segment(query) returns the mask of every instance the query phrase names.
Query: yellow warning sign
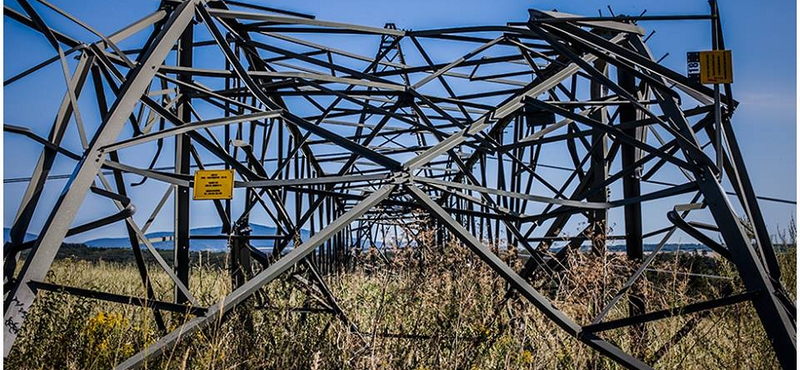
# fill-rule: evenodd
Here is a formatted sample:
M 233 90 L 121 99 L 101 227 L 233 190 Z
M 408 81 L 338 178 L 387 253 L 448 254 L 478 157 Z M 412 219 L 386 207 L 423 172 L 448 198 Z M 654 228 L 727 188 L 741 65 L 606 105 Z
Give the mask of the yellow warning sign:
M 732 58 L 730 50 L 714 50 L 712 51 L 703 51 L 699 53 L 700 65 L 700 82 L 703 84 L 724 84 L 733 83 L 732 68 Z
M 231 169 L 227 170 L 197 170 L 194 175 L 193 199 L 198 200 L 232 199 L 234 184 L 234 171 Z

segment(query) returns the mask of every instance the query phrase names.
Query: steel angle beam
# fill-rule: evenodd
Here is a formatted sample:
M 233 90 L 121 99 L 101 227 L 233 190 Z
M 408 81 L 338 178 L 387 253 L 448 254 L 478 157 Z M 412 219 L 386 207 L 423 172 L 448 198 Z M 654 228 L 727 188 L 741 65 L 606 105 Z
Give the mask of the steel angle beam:
M 328 176 L 314 178 L 294 179 L 259 180 L 251 181 L 237 182 L 234 187 L 251 188 L 249 187 L 260 188 L 277 188 L 285 186 L 309 186 L 325 184 L 332 184 L 362 182 L 386 180 L 390 178 L 391 174 L 362 175 Z M 368 183 L 363 186 L 369 186 Z
M 529 194 L 518 193 L 461 183 L 456 183 L 445 181 L 421 177 L 414 177 L 415 181 L 426 183 L 435 184 L 451 188 L 456 188 L 488 194 L 492 194 L 519 199 L 530 200 L 536 202 L 558 205 L 569 207 L 585 209 L 607 209 L 611 207 L 611 203 L 575 201 L 567 199 L 559 199 Z
M 195 315 L 202 315 L 206 313 L 206 308 L 178 304 L 156 300 L 152 298 L 147 298 L 128 296 L 97 291 L 75 287 L 65 286 L 47 283 L 31 281 L 29 284 L 34 290 L 43 290 L 60 293 L 64 293 L 76 296 L 95 299 L 105 301 L 131 305 L 180 313 L 189 313 Z
M 685 306 L 662 310 L 616 320 L 610 321 L 584 326 L 583 330 L 590 332 L 597 332 L 610 330 L 671 317 L 714 309 L 752 300 L 758 294 L 753 292 L 749 292 L 726 297 L 720 298 L 704 302 L 693 303 Z
M 156 140 L 178 135 L 191 131 L 195 131 L 219 126 L 278 117 L 282 115 L 282 110 L 273 111 L 241 115 L 188 123 L 184 125 L 163 130 L 121 141 L 100 149 L 106 152 L 114 151 L 142 144 Z
M 314 26 L 340 28 L 342 29 L 384 35 L 403 36 L 405 32 L 401 30 L 395 30 L 384 28 L 379 28 L 356 25 L 336 22 L 324 21 L 313 19 L 294 17 L 290 17 L 276 16 L 259 13 L 214 9 L 212 9 L 208 12 L 213 16 L 221 18 L 229 18 L 241 20 L 256 20 L 269 22 L 279 24 L 301 24 Z
M 634 24 L 615 21 L 611 21 L 599 19 L 592 19 L 588 17 L 582 17 L 572 14 L 554 11 L 542 11 L 533 9 L 529 9 L 530 18 L 535 22 L 558 22 L 560 23 L 569 22 L 592 27 L 618 32 L 635 33 L 633 34 L 644 35 L 646 30 Z

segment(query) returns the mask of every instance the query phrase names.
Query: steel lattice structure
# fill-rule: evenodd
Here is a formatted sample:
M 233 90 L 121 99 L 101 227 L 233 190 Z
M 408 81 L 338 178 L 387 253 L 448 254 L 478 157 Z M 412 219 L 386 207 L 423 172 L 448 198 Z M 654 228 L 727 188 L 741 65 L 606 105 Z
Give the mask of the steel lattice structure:
M 296 264 L 305 264 L 342 320 L 347 320 L 319 276 L 342 267 L 353 249 L 375 242 L 377 231 L 426 217 L 441 229 L 440 237 L 460 240 L 507 281 L 510 286 L 568 334 L 629 369 L 651 367 L 602 338 L 602 331 L 749 301 L 754 305 L 783 368 L 793 368 L 796 358 L 794 305 L 782 289 L 777 261 L 729 119 L 736 106 L 729 84 L 715 91 L 657 63 L 645 42 L 645 31 L 636 22 L 685 19 L 708 20 L 713 25 L 713 49 L 725 49 L 715 2 L 709 16 L 580 17 L 563 13 L 530 10 L 529 21 L 504 25 L 407 31 L 390 25 L 380 28 L 317 20 L 311 16 L 233 1 L 163 1 L 158 10 L 112 34 L 105 36 L 45 0 L 37 2 L 98 36 L 100 41 L 85 44 L 51 27 L 26 0 L 18 0 L 25 13 L 5 7 L 7 19 L 27 25 L 45 36 L 58 55 L 4 82 L 18 83 L 50 63 L 60 63 L 69 84 L 48 137 L 39 137 L 26 127 L 4 125 L 4 131 L 26 135 L 43 146 L 5 248 L 5 352 L 6 356 L 39 289 L 150 307 L 161 327 L 160 311 L 188 312 L 194 318 L 118 366 L 122 369 L 138 366 L 242 303 Z M 742 293 L 667 311 L 643 313 L 620 320 L 604 320 L 675 232 L 680 229 L 734 263 L 745 285 Z M 230 201 L 213 201 L 225 238 L 231 241 L 234 291 L 218 304 L 200 308 L 188 287 L 190 231 L 192 168 L 232 168 L 237 173 L 237 197 L 244 197 L 244 207 L 234 212 Z M 629 255 L 640 267 L 591 324 L 581 325 L 563 313 L 527 281 L 533 274 L 547 275 L 558 259 L 590 238 L 594 252 L 602 253 L 609 238 L 624 239 Z M 129 297 L 43 282 L 63 238 L 113 223 L 124 223 L 149 297 Z M 162 260 L 144 233 L 170 198 L 174 199 L 175 267 Z M 136 175 L 168 187 L 144 226 L 132 218 L 137 201 L 128 197 L 126 177 Z M 36 208 L 55 159 L 62 157 L 75 161 L 75 169 L 53 209 Z M 151 289 L 142 255 L 142 243 L 176 284 L 174 300 L 159 300 Z M 74 218 L 89 193 L 111 200 L 120 212 L 76 227 Z M 521 272 L 508 267 L 481 239 L 498 240 L 502 234 L 509 244 L 523 248 L 531 255 Z M 672 224 L 660 230 L 642 230 L 642 203 L 672 201 L 674 211 L 658 215 Z M 586 220 L 589 226 L 554 255 L 547 249 L 571 219 Z M 253 209 L 263 209 L 277 229 L 276 235 L 253 235 L 248 227 Z M 103 121 L 94 129 L 81 119 L 78 96 L 94 97 Z M 464 50 L 459 58 L 436 63 L 426 42 Z M 570 163 L 561 176 L 549 176 L 543 156 L 556 152 Z M 625 235 L 607 235 L 608 211 L 623 209 Z M 377 50 L 374 56 L 347 50 L 347 38 L 370 39 Z M 36 241 L 23 242 L 35 213 L 49 215 Z M 71 126 L 79 130 L 84 152 L 69 151 L 62 141 Z M 142 47 L 124 51 L 116 45 L 135 34 L 150 32 Z M 645 192 L 642 184 L 656 182 L 659 174 L 672 171 L 675 181 Z M 252 248 L 249 241 L 261 238 L 275 241 L 272 255 Z M 642 250 L 643 238 L 662 236 L 657 249 L 646 257 Z M 686 221 L 688 214 L 710 214 L 714 225 Z M 755 228 L 753 239 L 746 234 L 734 203 Z M 731 199 L 719 183 L 724 176 L 734 186 Z M 201 50 L 217 55 L 215 61 L 195 58 Z M 156 167 L 157 158 L 168 158 L 171 168 Z M 174 142 L 174 152 L 161 152 L 163 142 Z M 610 197 L 608 188 L 622 187 L 622 195 Z M 78 59 L 73 71 L 68 66 L 67 57 Z M 724 246 L 708 234 L 720 235 Z M 300 230 L 311 230 L 305 241 Z M 24 262 L 18 255 L 30 250 Z

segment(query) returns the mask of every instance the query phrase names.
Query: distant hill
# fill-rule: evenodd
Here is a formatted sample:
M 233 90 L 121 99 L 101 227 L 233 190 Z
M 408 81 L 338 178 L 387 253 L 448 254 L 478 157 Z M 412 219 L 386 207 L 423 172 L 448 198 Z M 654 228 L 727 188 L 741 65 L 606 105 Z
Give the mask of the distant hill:
M 201 251 L 222 251 L 227 250 L 227 240 L 218 240 L 192 239 L 190 245 L 190 250 Z M 117 248 L 129 248 L 130 244 L 126 235 L 122 237 L 96 239 L 84 242 L 88 247 Z M 169 231 L 167 232 L 155 232 L 146 234 L 155 248 L 160 249 L 173 249 L 173 244 L 172 237 L 173 233 Z M 208 227 L 194 228 L 190 230 L 190 235 L 221 235 L 221 227 Z M 252 224 L 252 230 L 251 235 L 275 235 L 277 231 L 274 227 Z M 269 240 L 252 240 L 251 244 L 258 248 L 269 249 L 273 247 L 273 241 Z M 301 236 L 304 240 L 310 238 L 310 232 L 307 230 L 301 230 Z
M 130 248 L 130 244 L 127 235 L 116 237 L 112 237 L 95 239 L 83 242 L 86 246 L 94 248 Z M 221 239 L 215 240 L 191 239 L 190 249 L 194 251 L 227 251 L 227 240 Z M 173 234 L 171 231 L 163 232 L 154 232 L 146 234 L 155 248 L 160 249 L 173 249 L 173 243 L 171 239 Z M 203 227 L 191 229 L 190 235 L 221 235 L 221 226 L 215 227 Z M 253 230 L 251 235 L 276 235 L 276 228 L 257 224 L 251 224 Z M 270 250 L 273 246 L 273 241 L 269 240 L 252 240 L 251 243 L 254 247 Z M 301 237 L 304 241 L 310 237 L 310 232 L 307 230 L 301 230 Z M 4 228 L 4 241 L 10 240 L 10 228 Z M 35 239 L 37 235 L 28 233 L 26 236 L 26 241 Z

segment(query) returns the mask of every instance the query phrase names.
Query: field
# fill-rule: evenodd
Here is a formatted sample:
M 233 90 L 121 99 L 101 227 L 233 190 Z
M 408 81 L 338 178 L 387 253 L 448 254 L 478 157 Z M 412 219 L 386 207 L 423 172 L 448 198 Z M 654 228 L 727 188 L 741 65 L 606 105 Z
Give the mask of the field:
M 292 312 L 291 307 L 315 307 L 316 303 L 287 276 L 269 285 L 259 302 L 242 309 L 210 329 L 193 336 L 146 367 L 153 369 L 550 369 L 618 368 L 584 345 L 563 333 L 527 302 L 517 297 L 505 301 L 506 284 L 498 276 L 461 246 L 455 245 L 395 251 L 390 265 L 368 254 L 354 271 L 325 277 L 329 286 L 358 332 L 353 331 L 333 314 Z M 6 364 L 9 369 L 107 369 L 154 341 L 159 336 L 150 311 L 132 306 L 106 303 L 54 293 L 41 293 Z M 663 369 L 765 369 L 778 367 L 757 316 L 747 303 L 699 314 L 667 319 L 648 324 L 643 339 L 631 341 L 631 328 L 607 331 L 604 336 L 624 349 L 631 350 Z M 645 298 L 649 310 L 668 308 L 741 291 L 740 283 L 725 261 L 687 253 L 671 253 L 658 260 L 635 290 Z M 633 268 L 621 255 L 610 254 L 603 258 L 584 253 L 571 255 L 568 270 L 559 275 L 558 283 L 533 284 L 580 323 L 588 323 L 623 283 Z M 78 261 L 68 258 L 55 262 L 49 282 L 144 297 L 137 269 L 130 263 Z M 223 265 L 209 264 L 207 257 L 197 259 L 192 275 L 191 288 L 202 305 L 212 305 L 231 288 Z M 784 270 L 784 284 L 795 299 L 796 255 L 793 241 L 778 254 Z M 172 295 L 166 274 L 153 274 L 154 287 L 161 298 Z M 665 351 L 667 339 L 684 327 L 692 327 L 676 345 Z M 609 315 L 612 319 L 628 315 L 627 304 L 623 299 Z M 166 313 L 167 327 L 174 328 L 189 316 Z M 518 270 L 521 262 L 514 253 L 496 252 Z M 691 274 L 716 275 L 712 279 Z

